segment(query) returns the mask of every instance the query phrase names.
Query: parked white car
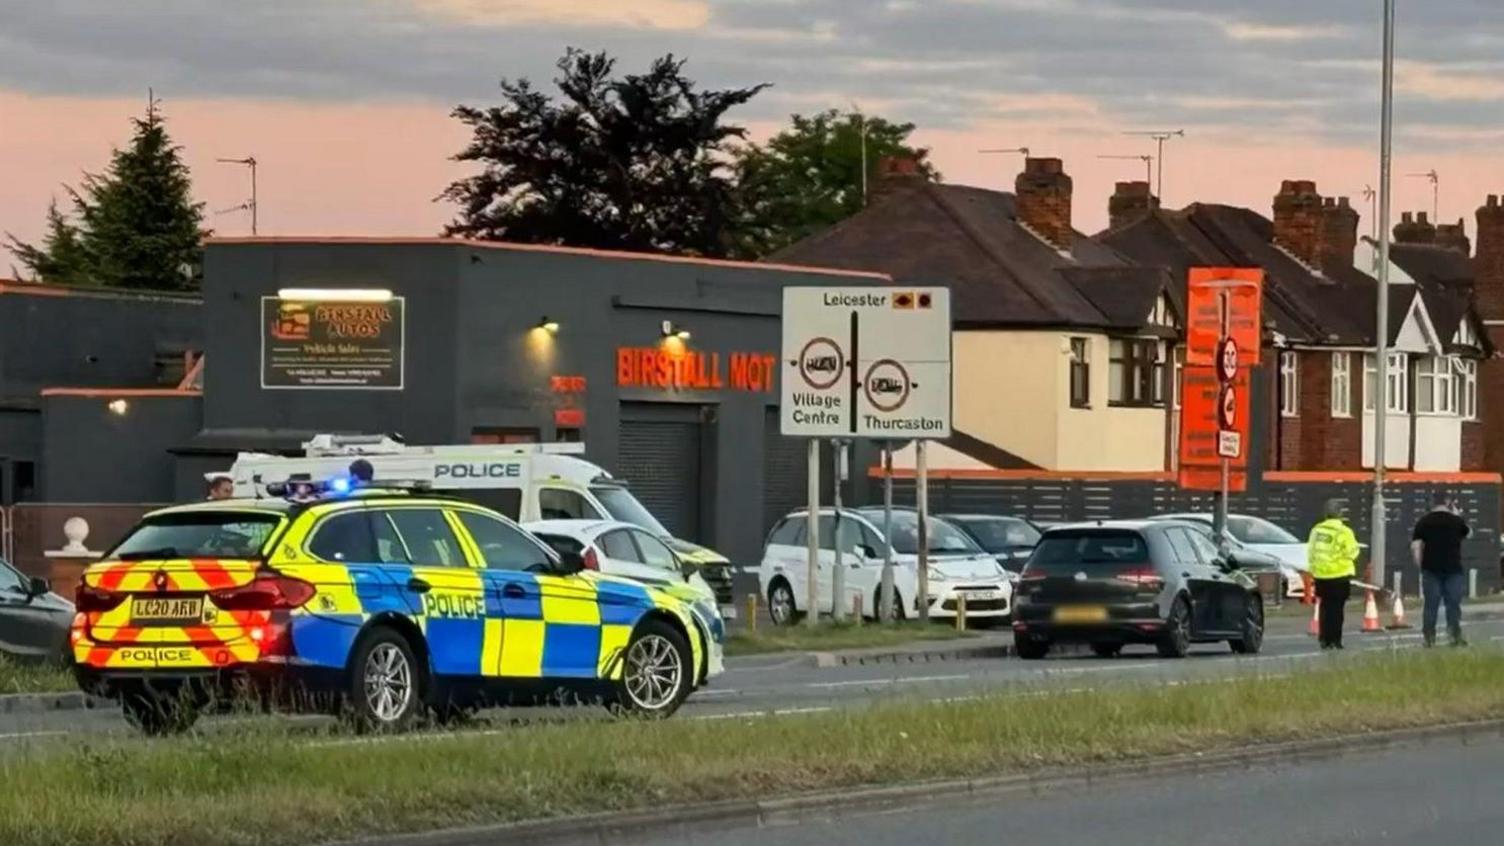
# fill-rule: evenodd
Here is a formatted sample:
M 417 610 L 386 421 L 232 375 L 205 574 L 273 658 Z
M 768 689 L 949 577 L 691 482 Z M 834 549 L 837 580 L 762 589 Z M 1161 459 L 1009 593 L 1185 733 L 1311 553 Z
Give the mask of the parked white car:
M 1277 558 L 1281 563 L 1281 574 L 1287 597 L 1299 597 L 1303 595 L 1303 574 L 1309 571 L 1307 543 L 1270 521 L 1253 516 L 1230 514 L 1228 518 L 1228 533 L 1245 547 Z M 1158 519 L 1172 519 L 1203 523 L 1209 525 L 1213 524 L 1213 515 L 1206 513 L 1167 514 Z
M 1004 622 L 1011 619 L 1013 588 L 1004 568 L 963 533 L 943 521 L 929 520 L 929 615 L 933 618 L 955 618 L 959 597 L 965 595 L 967 620 Z M 848 614 L 859 602 L 863 616 L 876 619 L 883 564 L 888 547 L 879 528 L 882 518 L 864 510 L 821 509 L 817 517 L 821 542 L 817 570 L 818 600 L 814 604 L 820 614 L 832 612 L 834 567 L 844 568 L 842 610 Z M 810 609 L 806 538 L 807 512 L 799 511 L 784 517 L 770 534 L 759 570 L 760 587 L 769 604 L 770 616 L 777 625 L 791 625 Z M 913 511 L 894 510 L 891 530 L 895 595 L 892 603 L 898 619 L 917 616 L 918 574 L 918 518 Z
M 524 523 L 522 527 L 559 553 L 578 554 L 588 569 L 658 587 L 689 604 L 710 633 L 713 644 L 712 669 L 718 668 L 722 662 L 721 648 L 725 635 L 725 626 L 714 591 L 693 566 L 689 566 L 656 535 L 634 524 L 618 521 L 588 520 L 547 520 Z

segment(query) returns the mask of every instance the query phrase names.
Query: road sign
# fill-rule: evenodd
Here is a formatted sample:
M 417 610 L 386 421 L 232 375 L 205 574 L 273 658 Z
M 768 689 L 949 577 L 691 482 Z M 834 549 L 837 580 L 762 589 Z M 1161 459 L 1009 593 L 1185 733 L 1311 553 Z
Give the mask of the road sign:
M 1263 271 L 1256 268 L 1190 268 L 1188 274 L 1186 331 L 1187 335 L 1186 364 L 1213 366 L 1219 353 L 1219 341 L 1228 336 L 1234 338 L 1242 367 L 1259 364 L 1261 336 L 1261 318 Z M 1228 312 L 1224 316 L 1224 302 Z
M 1241 434 L 1236 431 L 1220 431 L 1218 439 L 1218 453 L 1220 457 L 1228 459 L 1238 459 L 1241 454 Z
M 947 288 L 786 287 L 783 293 L 781 428 L 783 435 L 897 440 L 947 438 L 951 433 L 952 387 L 950 295 Z
M 1235 378 L 1239 362 L 1238 347 L 1235 337 L 1225 337 L 1219 344 L 1219 349 L 1217 357 L 1217 365 L 1220 379 L 1225 382 L 1230 382 Z

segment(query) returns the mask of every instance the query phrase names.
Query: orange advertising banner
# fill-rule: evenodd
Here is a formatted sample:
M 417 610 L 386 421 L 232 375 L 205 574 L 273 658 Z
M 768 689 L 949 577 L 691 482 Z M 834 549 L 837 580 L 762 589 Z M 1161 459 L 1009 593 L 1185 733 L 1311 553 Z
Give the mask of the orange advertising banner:
M 1261 318 L 1263 271 L 1258 268 L 1191 268 L 1188 273 L 1186 329 L 1187 337 L 1186 364 L 1191 365 L 1214 365 L 1223 329 L 1223 304 L 1226 299 L 1228 329 L 1237 349 L 1238 365 L 1246 367 L 1258 364 L 1261 336 Z
M 1251 412 L 1249 370 L 1245 367 L 1239 368 L 1235 378 L 1225 390 L 1214 367 L 1186 365 L 1182 374 L 1182 403 L 1179 451 L 1180 485 L 1184 488 L 1198 490 L 1221 490 L 1220 469 L 1223 458 L 1218 446 L 1223 436 L 1221 415 L 1231 415 L 1229 431 L 1235 435 L 1239 445 L 1237 456 L 1229 459 L 1231 471 L 1230 489 L 1236 492 L 1246 490 L 1247 451 L 1251 446 L 1249 435 L 1249 420 Z

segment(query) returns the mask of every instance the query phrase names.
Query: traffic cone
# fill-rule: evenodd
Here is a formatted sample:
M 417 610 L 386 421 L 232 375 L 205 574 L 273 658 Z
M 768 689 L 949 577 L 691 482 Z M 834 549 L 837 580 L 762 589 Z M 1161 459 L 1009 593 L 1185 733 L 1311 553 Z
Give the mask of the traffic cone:
M 1362 623 L 1362 631 L 1366 633 L 1380 632 L 1384 629 L 1380 623 L 1378 610 L 1374 592 L 1368 589 L 1366 595 L 1364 615 Z
M 1314 637 L 1320 637 L 1320 619 L 1319 598 L 1312 600 L 1313 612 L 1308 629 L 1308 635 Z
M 1390 630 L 1410 629 L 1413 626 L 1407 622 L 1405 617 L 1405 613 L 1402 600 L 1402 596 L 1399 592 L 1395 592 L 1391 608 L 1391 623 L 1386 627 Z

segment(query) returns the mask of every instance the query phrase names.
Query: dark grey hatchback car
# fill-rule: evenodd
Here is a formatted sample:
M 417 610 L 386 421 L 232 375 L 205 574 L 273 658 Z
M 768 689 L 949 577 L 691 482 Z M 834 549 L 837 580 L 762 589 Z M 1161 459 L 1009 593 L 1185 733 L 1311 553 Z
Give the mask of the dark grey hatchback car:
M 1016 590 L 1013 622 L 1016 652 L 1022 659 L 1042 659 L 1055 643 L 1087 643 L 1098 656 L 1113 657 L 1127 644 L 1153 644 L 1164 657 L 1183 657 L 1192 643 L 1227 641 L 1235 652 L 1249 654 L 1260 651 L 1264 627 L 1263 602 L 1254 579 L 1221 558 L 1214 544 L 1188 526 L 1165 521 L 1113 521 L 1051 528 L 1044 533 L 1022 573 Z
M 51 592 L 46 579 L 27 577 L 0 558 L 0 657 L 27 663 L 64 663 L 68 658 L 69 629 L 74 615 L 74 607 L 71 602 Z

